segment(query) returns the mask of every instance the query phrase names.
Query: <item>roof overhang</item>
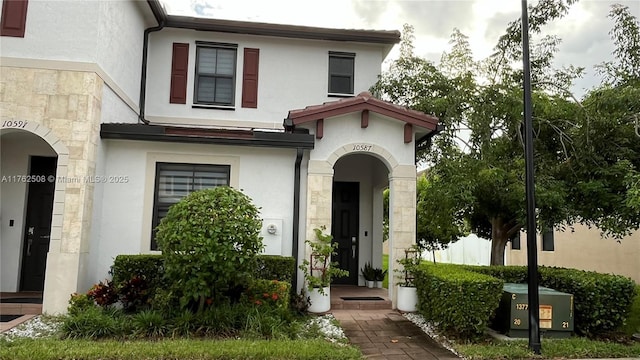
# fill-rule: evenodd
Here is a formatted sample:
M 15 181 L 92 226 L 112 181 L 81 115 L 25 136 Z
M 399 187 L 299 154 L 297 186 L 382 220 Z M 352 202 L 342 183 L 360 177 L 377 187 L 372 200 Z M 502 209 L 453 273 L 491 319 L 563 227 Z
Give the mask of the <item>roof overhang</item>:
M 364 111 L 377 113 L 410 124 L 432 131 L 437 129 L 438 121 L 436 117 L 400 106 L 375 98 L 368 92 L 363 92 L 354 97 L 339 100 L 325 103 L 321 105 L 305 107 L 304 109 L 290 110 L 284 124 L 286 128 L 296 125 L 351 113 Z
M 116 139 L 150 141 L 228 145 L 285 148 L 291 148 L 314 149 L 314 136 L 307 133 L 291 133 L 253 130 L 254 129 L 240 130 L 200 128 L 158 125 L 110 123 L 102 123 L 99 136 L 104 139 Z
M 146 0 L 150 7 L 158 23 L 164 22 L 164 26 L 168 27 L 228 33 L 233 33 L 291 38 L 319 40 L 344 41 L 379 44 L 388 45 L 385 47 L 389 49 L 395 44 L 400 43 L 400 32 L 396 30 L 371 30 L 349 29 L 339 29 L 279 24 L 203 18 L 169 15 L 159 0 Z
M 359 112 L 360 114 L 362 128 L 367 128 L 369 124 L 369 113 L 373 112 L 405 123 L 404 130 L 404 142 L 409 143 L 413 141 L 415 134 L 430 134 L 434 135 L 441 130 L 438 126 L 438 119 L 430 115 L 375 98 L 368 92 L 363 92 L 354 97 L 347 98 L 314 106 L 309 106 L 303 109 L 291 110 L 284 122 L 284 127 L 289 131 L 293 131 L 297 125 L 314 122 L 316 127 L 315 135 L 318 140 L 323 138 L 324 119 Z M 420 135 L 420 141 L 425 137 Z

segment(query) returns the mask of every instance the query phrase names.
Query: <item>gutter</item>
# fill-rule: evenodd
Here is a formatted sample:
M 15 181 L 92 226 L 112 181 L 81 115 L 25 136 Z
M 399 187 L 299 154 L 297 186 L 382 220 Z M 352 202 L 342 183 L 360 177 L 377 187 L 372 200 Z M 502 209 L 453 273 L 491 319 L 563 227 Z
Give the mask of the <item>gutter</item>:
M 160 31 L 164 28 L 166 23 L 164 19 L 160 19 L 158 26 L 152 27 L 145 29 L 144 34 L 143 44 L 142 63 L 139 104 L 140 112 L 138 122 L 139 123 L 149 124 L 149 121 L 145 119 L 146 97 L 146 90 L 147 68 L 148 56 L 149 34 L 152 32 Z
M 423 149 L 427 147 L 431 144 L 432 137 L 439 134 L 440 133 L 445 130 L 445 126 L 442 124 L 437 124 L 436 129 L 416 140 L 416 155 L 418 151 Z
M 295 268 L 296 269 L 294 277 L 292 279 L 292 289 L 295 289 L 296 293 L 298 292 L 297 287 L 297 278 L 298 273 L 297 269 L 298 265 L 299 239 L 299 230 L 300 208 L 300 187 L 301 163 L 304 150 L 300 146 L 297 149 L 294 172 L 294 191 L 293 214 L 293 219 L 292 254 L 294 258 Z
M 113 139 L 170 142 L 228 145 L 306 149 L 314 149 L 314 136 L 310 134 L 298 133 L 279 133 L 264 131 L 239 131 L 212 129 L 200 129 L 166 126 L 150 124 L 128 124 L 104 123 L 100 126 L 100 137 L 104 139 Z

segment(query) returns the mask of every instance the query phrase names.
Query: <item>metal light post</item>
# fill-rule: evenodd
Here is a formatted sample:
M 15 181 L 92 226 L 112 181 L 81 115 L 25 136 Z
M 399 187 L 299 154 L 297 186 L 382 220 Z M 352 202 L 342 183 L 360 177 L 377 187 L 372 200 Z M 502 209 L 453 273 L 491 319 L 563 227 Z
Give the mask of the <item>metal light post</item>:
M 527 217 L 526 221 L 527 233 L 528 277 L 529 331 L 529 346 L 535 354 L 540 354 L 541 350 L 539 320 L 539 305 L 536 232 L 537 234 L 535 207 L 535 190 L 533 156 L 533 138 L 531 92 L 530 62 L 529 55 L 529 33 L 527 0 L 522 0 L 522 30 L 523 52 L 524 121 L 525 129 L 525 162 Z

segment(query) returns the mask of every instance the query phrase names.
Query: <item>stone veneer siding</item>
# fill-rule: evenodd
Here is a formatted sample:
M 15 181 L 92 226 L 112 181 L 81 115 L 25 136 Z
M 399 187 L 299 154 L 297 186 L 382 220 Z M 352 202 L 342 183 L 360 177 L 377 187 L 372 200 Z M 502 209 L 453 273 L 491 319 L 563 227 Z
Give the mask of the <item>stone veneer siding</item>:
M 2 66 L 0 70 L 0 119 L 3 123 L 8 120 L 29 122 L 22 130 L 30 132 L 48 142 L 58 155 L 57 175 L 50 243 L 45 279 L 43 312 L 52 314 L 66 312 L 70 294 L 85 290 L 79 288 L 85 273 L 84 264 L 88 250 L 93 203 L 94 183 L 82 180 L 95 175 L 95 165 L 100 122 L 103 81 L 95 72 L 67 71 Z

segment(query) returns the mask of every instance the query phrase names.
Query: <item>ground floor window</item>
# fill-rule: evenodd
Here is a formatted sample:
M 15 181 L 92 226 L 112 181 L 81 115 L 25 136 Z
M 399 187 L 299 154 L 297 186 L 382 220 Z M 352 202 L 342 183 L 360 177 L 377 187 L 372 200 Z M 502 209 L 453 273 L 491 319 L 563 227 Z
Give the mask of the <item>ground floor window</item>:
M 155 240 L 155 229 L 163 218 L 165 217 L 171 205 L 175 204 L 190 193 L 195 191 L 218 186 L 228 186 L 230 181 L 230 165 L 195 164 L 173 163 L 157 162 L 156 168 L 153 216 L 152 229 L 151 250 L 157 250 L 157 244 Z

